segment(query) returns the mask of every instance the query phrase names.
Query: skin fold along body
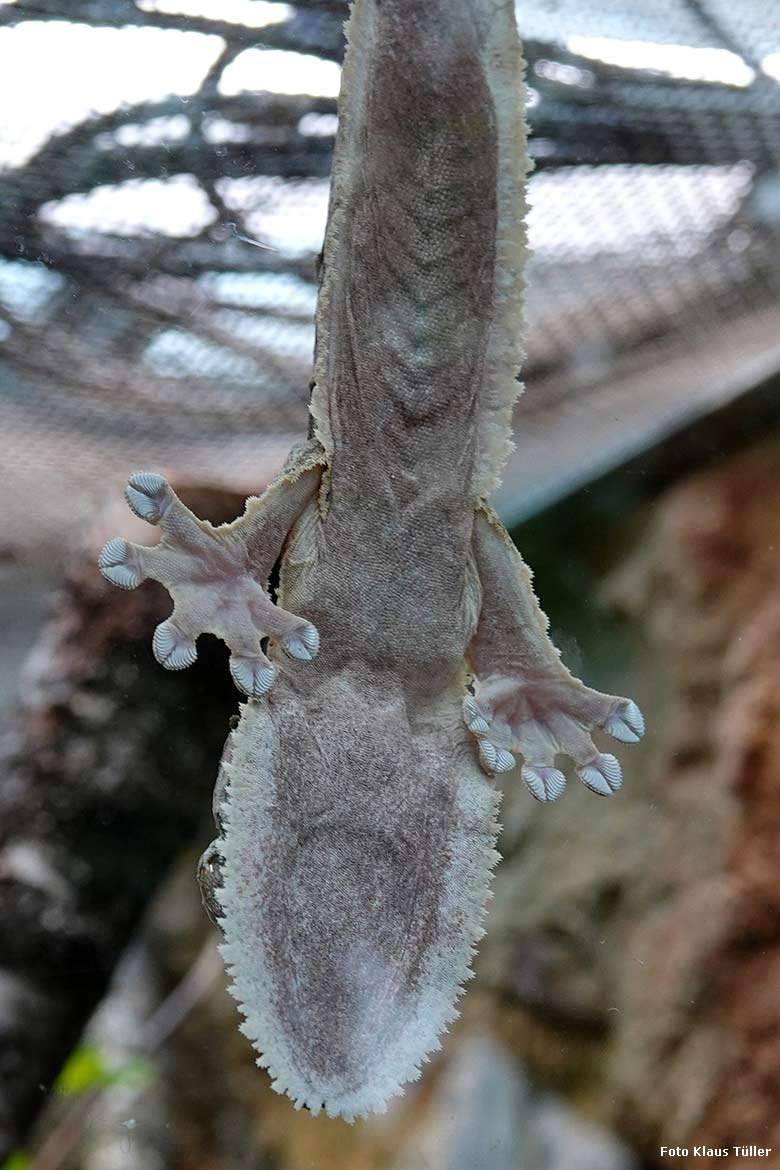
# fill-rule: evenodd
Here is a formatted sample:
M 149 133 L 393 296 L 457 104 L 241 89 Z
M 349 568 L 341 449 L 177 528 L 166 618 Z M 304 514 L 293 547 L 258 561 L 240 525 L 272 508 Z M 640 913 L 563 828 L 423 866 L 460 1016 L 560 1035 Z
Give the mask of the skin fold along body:
M 593 745 L 593 728 L 632 743 L 643 733 L 642 715 L 632 701 L 590 690 L 568 672 L 550 639 L 526 567 L 487 501 L 507 455 L 522 347 L 526 173 L 523 64 L 510 0 L 356 0 L 348 26 L 329 217 L 321 265 L 310 439 L 292 452 L 284 472 L 235 522 L 215 528 L 188 512 L 163 478 L 149 471 L 132 475 L 126 493 L 132 511 L 161 529 L 161 542 L 149 549 L 115 537 L 99 555 L 103 576 L 127 589 L 151 577 L 168 587 L 176 607 L 154 634 L 154 655 L 171 670 L 195 661 L 197 635 L 208 630 L 226 640 L 234 683 L 249 697 L 227 745 L 214 800 L 219 836 L 200 864 L 205 901 L 223 933 L 222 951 L 248 1035 L 277 1090 L 310 1109 L 349 1119 L 379 1109 L 417 1075 L 452 1020 L 480 936 L 497 832 L 495 776 L 515 768 L 538 801 L 556 800 L 566 784 L 555 758 L 566 755 L 587 787 L 606 797 L 621 785 L 619 762 Z M 267 579 L 279 564 L 278 597 L 269 597 Z

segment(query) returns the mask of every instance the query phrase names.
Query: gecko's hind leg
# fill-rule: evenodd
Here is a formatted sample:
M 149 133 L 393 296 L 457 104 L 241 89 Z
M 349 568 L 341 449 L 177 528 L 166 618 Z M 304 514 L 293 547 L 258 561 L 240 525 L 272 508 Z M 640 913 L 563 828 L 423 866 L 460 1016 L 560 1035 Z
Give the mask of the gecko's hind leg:
M 534 796 L 541 801 L 555 800 L 565 789 L 565 776 L 555 765 L 558 754 L 571 757 L 585 786 L 606 797 L 621 787 L 621 768 L 615 756 L 597 751 L 590 733 L 599 727 L 621 742 L 637 742 L 645 730 L 642 715 L 634 701 L 594 691 L 569 674 L 547 632 L 547 621 L 532 590 L 531 576 L 501 523 L 488 508 L 481 506 L 475 517 L 474 552 L 482 590 L 482 608 L 477 629 L 468 651 L 475 693 L 464 700 L 464 720 L 477 740 L 480 763 L 491 774 L 509 771 L 514 765 L 513 751 L 523 754 L 522 776 Z
M 250 697 L 259 697 L 271 687 L 275 669 L 261 649 L 261 638 L 274 637 L 291 657 L 309 661 L 319 650 L 319 634 L 313 624 L 273 604 L 265 587 L 288 533 L 318 488 L 321 468 L 316 452 L 303 453 L 260 499 L 249 499 L 244 515 L 232 523 L 216 528 L 191 513 L 162 476 L 147 471 L 131 475 L 126 491 L 127 502 L 135 514 L 162 529 L 160 544 L 147 548 L 116 537 L 108 542 L 99 555 L 99 568 L 104 577 L 121 588 L 132 589 L 149 577 L 164 584 L 174 601 L 173 614 L 156 629 L 153 640 L 154 655 L 165 668 L 176 670 L 191 666 L 197 657 L 196 640 L 200 633 L 211 632 L 224 640 L 231 652 L 230 668 L 235 684 Z

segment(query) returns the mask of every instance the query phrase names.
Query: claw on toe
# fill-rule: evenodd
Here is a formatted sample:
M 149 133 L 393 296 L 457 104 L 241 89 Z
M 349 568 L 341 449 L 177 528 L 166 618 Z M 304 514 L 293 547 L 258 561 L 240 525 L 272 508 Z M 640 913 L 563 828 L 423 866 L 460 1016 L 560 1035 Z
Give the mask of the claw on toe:
M 155 631 L 152 644 L 154 656 L 159 663 L 169 670 L 181 670 L 193 665 L 197 658 L 197 648 L 195 642 L 181 633 L 172 622 L 167 621 L 160 624 Z
M 165 509 L 165 490 L 167 486 L 166 480 L 157 473 L 149 472 L 137 472 L 130 476 L 125 492 L 125 497 L 130 508 L 138 517 L 152 524 L 158 524 Z
M 604 796 L 609 796 L 620 788 L 622 783 L 622 774 L 619 762 L 613 755 L 603 753 L 596 756 L 592 761 L 578 769 L 578 774 L 585 785 L 594 793 Z
M 318 652 L 320 644 L 319 634 L 315 626 L 308 624 L 308 625 L 283 639 L 282 647 L 289 656 L 304 661 L 311 661 Z
M 636 703 L 631 700 L 625 700 L 609 717 L 604 724 L 604 730 L 614 738 L 621 742 L 630 743 L 638 742 L 644 734 L 645 727 L 643 715 Z
M 103 577 L 111 583 L 120 588 L 128 590 L 135 589 L 141 582 L 143 578 L 135 564 L 131 545 L 124 539 L 117 537 L 108 541 L 101 551 L 98 558 L 98 567 Z
M 230 672 L 237 687 L 251 698 L 258 698 L 267 693 L 273 682 L 275 675 L 274 669 L 267 660 L 249 658 L 232 655 L 230 661 Z
M 552 802 L 562 795 L 566 785 L 566 777 L 561 771 L 553 767 L 534 767 L 526 765 L 521 772 L 522 778 L 532 795 L 540 802 Z

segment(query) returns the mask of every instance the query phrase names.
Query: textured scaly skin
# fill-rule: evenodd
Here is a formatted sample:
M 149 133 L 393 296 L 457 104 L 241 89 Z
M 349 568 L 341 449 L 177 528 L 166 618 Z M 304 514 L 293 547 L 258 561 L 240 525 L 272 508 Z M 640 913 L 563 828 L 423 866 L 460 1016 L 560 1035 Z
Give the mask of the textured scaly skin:
M 524 754 L 523 777 L 538 800 L 554 799 L 564 786 L 555 755 L 569 753 L 587 785 L 606 796 L 620 784 L 618 761 L 595 751 L 589 729 L 600 725 L 624 741 L 639 738 L 642 719 L 633 703 L 584 688 L 560 663 L 522 562 L 483 497 L 495 484 L 509 446 L 509 422 L 521 357 L 525 155 L 521 53 L 509 0 L 357 0 L 349 23 L 329 221 L 323 254 L 312 409 L 314 438 L 293 455 L 283 476 L 233 524 L 216 530 L 191 516 L 159 477 L 144 472 L 129 481 L 130 506 L 163 528 L 162 545 L 146 552 L 115 539 L 100 556 L 104 575 L 127 588 L 152 575 L 170 587 L 177 608 L 154 642 L 158 658 L 173 668 L 189 665 L 199 631 L 212 629 L 227 640 L 234 680 L 251 696 L 227 748 L 215 802 L 221 834 L 202 866 L 204 894 L 224 933 L 223 951 L 248 1034 L 277 1088 L 311 1109 L 348 1118 L 382 1108 L 419 1069 L 452 1018 L 479 937 L 495 847 L 497 796 L 485 776 L 511 770 L 514 749 Z M 278 607 L 262 591 L 281 552 Z M 271 635 L 268 659 L 259 650 L 262 635 Z

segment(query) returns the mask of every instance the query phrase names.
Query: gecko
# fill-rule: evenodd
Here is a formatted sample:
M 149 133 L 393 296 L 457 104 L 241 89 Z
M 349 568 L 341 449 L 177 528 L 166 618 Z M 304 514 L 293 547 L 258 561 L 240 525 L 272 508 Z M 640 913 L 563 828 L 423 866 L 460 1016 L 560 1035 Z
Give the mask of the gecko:
M 568 757 L 588 789 L 607 797 L 622 784 L 619 762 L 593 745 L 595 728 L 628 743 L 643 735 L 643 717 L 634 701 L 590 689 L 568 671 L 552 641 L 527 568 L 488 501 L 511 445 L 510 424 L 522 359 L 527 157 L 524 68 L 511 0 L 355 0 L 348 20 L 329 211 L 320 265 L 309 439 L 294 448 L 282 472 L 233 522 L 215 528 L 186 509 L 163 476 L 145 471 L 130 476 L 125 495 L 134 513 L 162 530 L 158 545 L 145 548 L 116 536 L 100 552 L 99 569 L 108 580 L 128 590 L 150 577 L 168 587 L 175 609 L 153 634 L 153 655 L 171 671 L 194 663 L 199 633 L 217 634 L 230 649 L 229 670 L 246 700 L 226 745 L 213 803 L 219 835 L 202 860 L 199 873 L 206 907 L 222 931 L 221 949 L 248 1036 L 275 1089 L 302 1106 L 348 1120 L 383 1109 L 440 1046 L 472 969 L 497 852 L 499 794 L 495 780 L 522 759 L 519 775 L 537 801 L 555 801 L 567 782 L 558 757 Z M 278 586 L 272 598 L 267 581 L 277 566 Z

